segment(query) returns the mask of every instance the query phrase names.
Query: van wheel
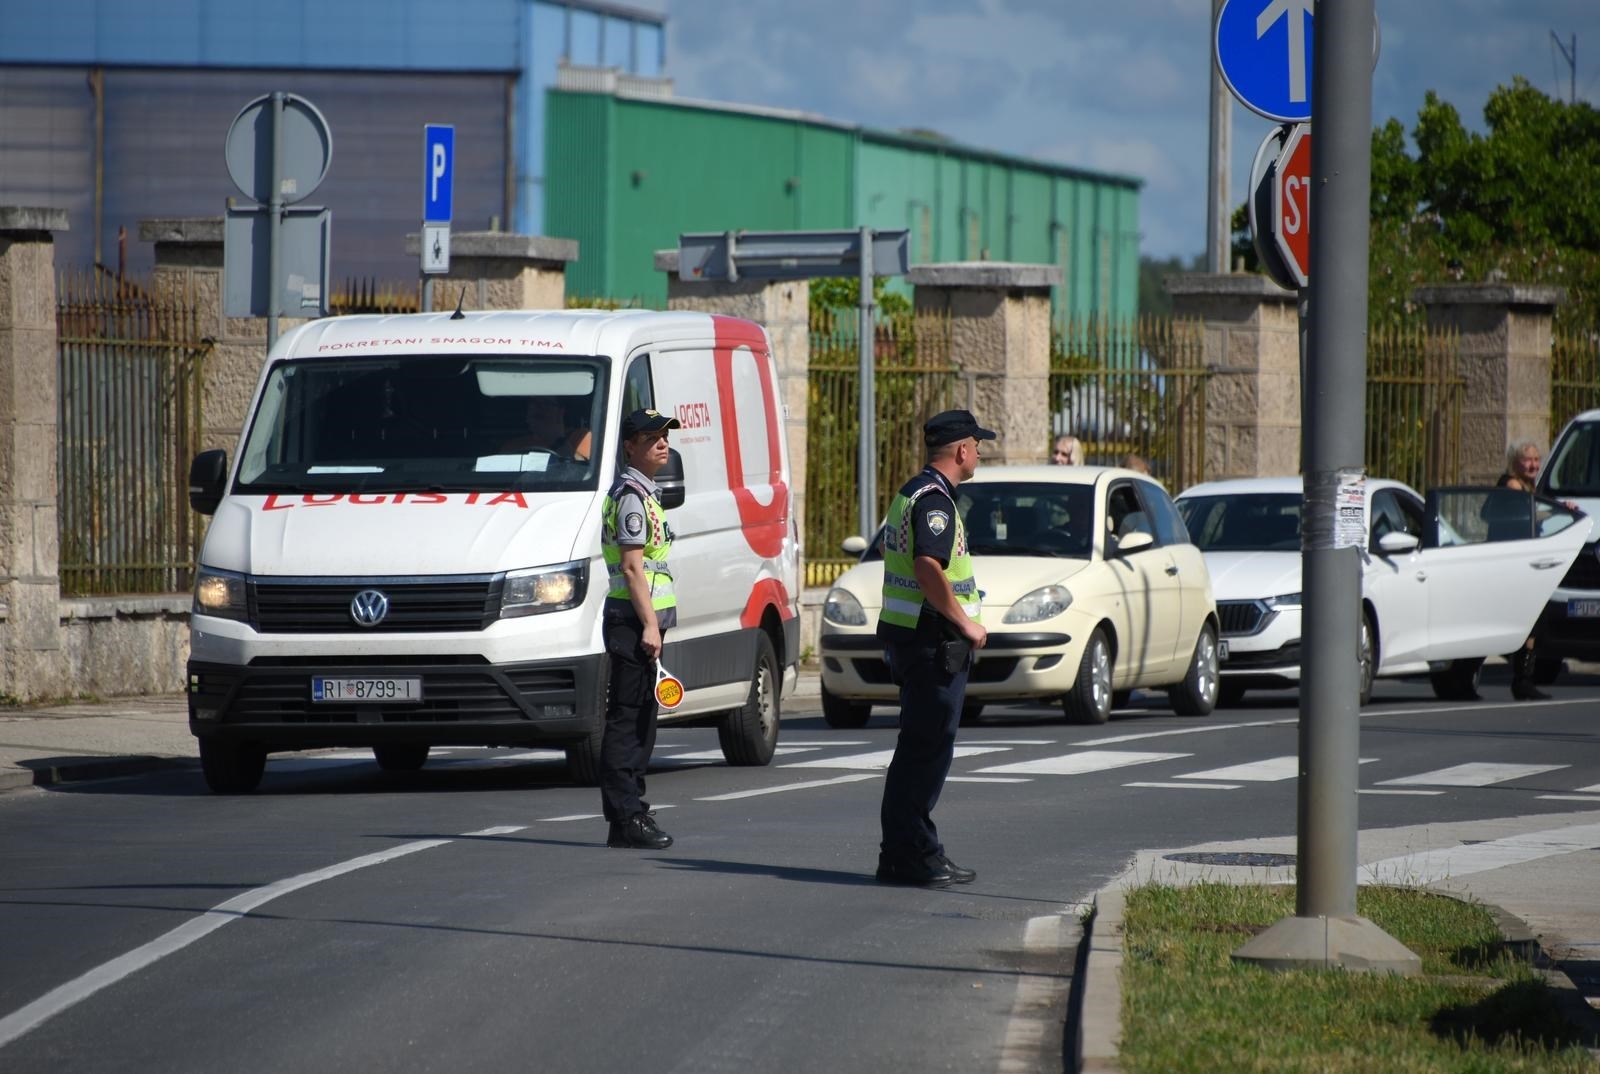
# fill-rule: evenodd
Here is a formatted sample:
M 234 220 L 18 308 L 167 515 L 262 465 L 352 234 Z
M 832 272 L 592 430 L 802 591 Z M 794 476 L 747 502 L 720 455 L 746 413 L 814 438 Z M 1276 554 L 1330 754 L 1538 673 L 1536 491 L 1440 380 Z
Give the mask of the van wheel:
M 590 730 L 581 741 L 566 746 L 566 765 L 569 778 L 572 783 L 581 786 L 598 786 L 600 774 L 602 745 L 609 698 L 609 677 L 607 669 L 602 668 L 602 674 L 608 677 L 602 681 L 608 684 L 602 688 L 599 709 L 594 715 Z
M 428 758 L 430 747 L 426 744 L 398 743 L 388 743 L 374 746 L 373 750 L 376 761 L 380 769 L 389 772 L 413 772 L 422 768 Z
M 1534 664 L 1534 680 L 1537 685 L 1549 685 L 1555 682 L 1565 668 L 1565 661 L 1559 658 L 1552 658 L 1536 657 Z
M 1246 687 L 1241 684 L 1222 682 L 1219 687 L 1218 703 L 1219 707 L 1236 707 L 1240 705 L 1247 691 Z
M 985 707 L 983 703 L 965 703 L 962 708 L 959 721 L 961 726 L 973 726 L 979 723 Z
M 1190 664 L 1182 681 L 1168 689 L 1170 705 L 1178 715 L 1197 717 L 1208 716 L 1214 710 L 1219 690 L 1218 653 L 1214 629 L 1210 623 L 1204 623 L 1195 644 Z
M 1358 707 L 1365 706 L 1370 702 L 1375 682 L 1377 654 L 1376 633 L 1372 616 L 1363 610 L 1358 637 Z
M 1480 658 L 1454 660 L 1442 669 L 1430 672 L 1430 681 L 1437 698 L 1443 700 L 1462 701 L 1479 699 L 1478 685 L 1484 660 Z
M 824 721 L 832 729 L 858 729 L 866 725 L 869 720 L 871 712 L 871 703 L 852 702 L 832 694 L 824 685 L 821 690 L 821 702 Z
M 1112 686 L 1110 650 L 1103 631 L 1097 627 L 1091 635 L 1084 651 L 1072 688 L 1063 698 L 1063 712 L 1067 723 L 1075 724 L 1102 724 L 1108 721 L 1112 705 Z
M 770 640 L 764 631 L 757 631 L 757 647 L 755 665 L 746 702 L 738 708 L 728 711 L 718 724 L 719 742 L 727 764 L 735 766 L 766 766 L 773 757 L 778 737 L 780 715 L 779 682 L 776 657 Z
M 235 794 L 248 793 L 256 789 L 263 775 L 266 751 L 259 743 L 236 742 L 211 738 L 199 738 L 199 751 L 204 778 L 210 790 L 217 794 Z

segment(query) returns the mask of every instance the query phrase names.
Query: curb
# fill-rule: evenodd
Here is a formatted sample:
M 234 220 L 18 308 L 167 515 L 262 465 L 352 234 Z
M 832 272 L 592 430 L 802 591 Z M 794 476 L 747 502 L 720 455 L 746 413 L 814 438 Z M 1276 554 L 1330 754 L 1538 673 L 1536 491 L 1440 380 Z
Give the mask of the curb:
M 23 768 L 15 767 L 0 768 L 0 793 L 35 787 L 44 787 L 150 773 L 156 771 L 194 767 L 197 763 L 196 759 L 155 756 L 134 755 L 101 759 L 77 760 L 62 764 Z

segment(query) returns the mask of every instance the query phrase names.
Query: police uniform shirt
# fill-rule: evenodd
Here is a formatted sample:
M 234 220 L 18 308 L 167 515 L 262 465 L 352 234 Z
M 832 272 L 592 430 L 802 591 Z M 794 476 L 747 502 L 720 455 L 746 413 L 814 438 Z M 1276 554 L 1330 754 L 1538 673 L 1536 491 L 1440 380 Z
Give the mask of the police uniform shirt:
M 926 556 L 937 560 L 941 569 L 947 569 L 954 550 L 956 523 L 953 488 L 945 477 L 929 466 L 899 491 L 907 495 L 932 482 L 936 488 L 921 495 L 910 507 L 913 542 L 911 551 L 914 557 Z M 944 618 L 928 604 L 924 602 L 921 623 L 915 632 L 880 620 L 876 634 L 887 641 L 912 641 L 938 637 L 937 625 Z
M 659 489 L 652 479 L 630 465 L 624 472 L 625 483 L 621 495 L 618 499 L 616 543 L 621 547 L 631 547 L 642 548 L 647 542 L 649 523 L 645 505 L 635 486 L 642 488 L 659 501 Z

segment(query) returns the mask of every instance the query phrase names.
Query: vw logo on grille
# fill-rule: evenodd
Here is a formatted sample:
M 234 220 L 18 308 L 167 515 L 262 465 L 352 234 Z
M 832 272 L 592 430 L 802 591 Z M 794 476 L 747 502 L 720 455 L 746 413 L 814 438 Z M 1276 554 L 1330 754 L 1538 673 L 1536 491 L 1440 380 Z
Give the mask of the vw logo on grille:
M 366 627 L 376 626 L 383 621 L 389 609 L 389 601 L 385 594 L 378 590 L 368 589 L 357 593 L 350 603 L 350 614 L 357 624 Z

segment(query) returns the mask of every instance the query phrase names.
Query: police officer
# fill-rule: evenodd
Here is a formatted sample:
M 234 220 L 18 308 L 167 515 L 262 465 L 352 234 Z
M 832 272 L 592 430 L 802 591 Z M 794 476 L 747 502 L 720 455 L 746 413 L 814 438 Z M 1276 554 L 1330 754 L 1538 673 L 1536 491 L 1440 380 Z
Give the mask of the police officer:
M 610 581 L 602 621 L 604 644 L 610 663 L 608 703 L 601 750 L 600 783 L 604 816 L 609 823 L 608 848 L 664 849 L 672 844 L 671 836 L 660 830 L 642 797 L 657 728 L 656 671 L 665 632 L 676 623 L 676 599 L 667 557 L 673 539 L 653 476 L 668 462 L 668 430 L 682 427 L 680 422 L 650 409 L 639 409 L 624 418 L 620 435 L 626 467 L 603 500 L 602 551 Z
M 890 505 L 883 542 L 884 562 L 883 600 L 877 635 L 884 644 L 893 680 L 900 685 L 900 732 L 885 782 L 881 813 L 882 840 L 876 877 L 880 882 L 935 887 L 973 881 L 976 872 L 956 865 L 945 853 L 931 818 L 951 763 L 973 650 L 984 647 L 987 632 L 980 622 L 980 600 L 963 525 L 953 497 L 957 486 L 977 472 L 979 441 L 996 438 L 965 409 L 940 412 L 924 424 L 927 466 L 901 488 Z

